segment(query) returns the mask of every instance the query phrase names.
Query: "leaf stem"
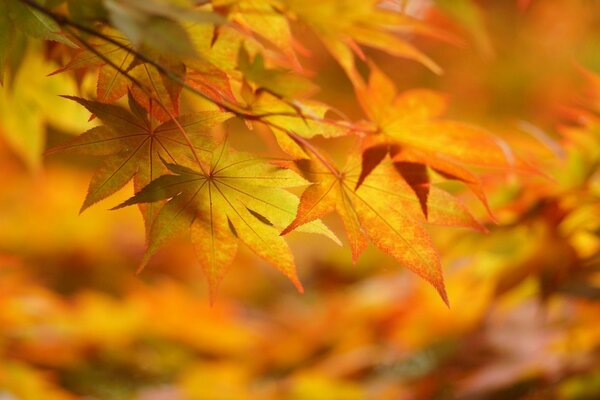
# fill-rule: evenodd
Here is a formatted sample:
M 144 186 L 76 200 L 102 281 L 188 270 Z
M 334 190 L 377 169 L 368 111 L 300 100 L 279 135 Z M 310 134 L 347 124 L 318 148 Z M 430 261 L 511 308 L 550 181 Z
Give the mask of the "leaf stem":
M 341 176 L 340 172 L 324 157 L 314 145 L 307 140 L 294 133 L 288 132 L 286 133 L 294 140 L 299 143 L 311 152 L 319 161 L 337 177 L 340 178 Z

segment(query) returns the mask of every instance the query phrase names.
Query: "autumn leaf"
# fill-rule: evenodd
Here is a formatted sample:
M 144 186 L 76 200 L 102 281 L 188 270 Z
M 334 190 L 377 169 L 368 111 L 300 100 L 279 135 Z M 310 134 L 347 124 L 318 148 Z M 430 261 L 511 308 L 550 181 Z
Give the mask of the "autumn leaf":
M 189 231 L 200 262 L 208 280 L 213 300 L 219 284 L 236 253 L 238 239 L 258 255 L 273 265 L 294 283 L 299 291 L 303 290 L 297 276 L 292 254 L 286 242 L 278 233 L 293 220 L 299 201 L 297 197 L 284 189 L 304 185 L 308 183 L 293 171 L 268 163 L 255 155 L 235 152 L 224 145 L 220 151 L 215 151 L 208 167 L 200 170 L 181 165 L 165 163 L 171 174 L 158 177 L 117 208 L 133 204 L 146 203 L 169 199 L 154 221 L 150 230 L 147 250 L 140 267 L 144 267 L 150 258 L 167 239 L 182 231 Z M 306 232 L 322 234 L 337 242 L 335 235 L 319 221 L 313 221 L 299 230 Z
M 104 161 L 92 178 L 81 211 L 116 192 L 133 178 L 135 188 L 140 189 L 167 171 L 159 157 L 174 161 L 191 156 L 192 152 L 180 130 L 178 125 L 186 132 L 197 153 L 202 157 L 209 159 L 215 144 L 208 132 L 209 129 L 230 118 L 230 114 L 217 111 L 204 111 L 182 116 L 175 121 L 169 121 L 156 126 L 154 121 L 148 117 L 146 112 L 130 94 L 129 99 L 130 111 L 114 105 L 68 96 L 64 96 L 84 106 L 101 121 L 104 125 L 92 128 L 69 142 L 53 149 L 48 152 L 65 151 L 89 155 L 105 156 Z M 151 214 L 146 214 L 146 224 L 150 223 Z
M 131 69 L 130 76 L 136 80 L 131 85 L 131 92 L 137 101 L 157 119 L 162 122 L 167 121 L 179 115 L 179 98 L 183 87 L 176 81 L 162 73 L 157 67 L 149 63 L 141 63 Z M 182 63 L 164 58 L 158 58 L 158 63 L 176 76 L 180 77 L 185 75 L 185 67 Z M 154 107 L 150 106 L 154 102 Z
M 385 148 L 396 163 L 412 163 L 429 167 L 447 178 L 461 181 L 467 185 L 481 201 L 493 218 L 479 179 L 466 168 L 470 166 L 537 173 L 537 170 L 516 156 L 505 143 L 484 129 L 471 125 L 442 118 L 447 106 L 447 99 L 442 95 L 431 90 L 415 89 L 397 94 L 393 82 L 375 66 L 371 64 L 371 73 L 368 86 L 364 89 L 357 89 L 358 98 L 365 113 L 375 126 L 363 142 L 363 165 L 377 164 L 377 160 L 369 160 L 370 154 L 367 150 L 371 148 Z M 368 175 L 370 170 L 363 168 L 362 179 Z
M 300 170 L 313 184 L 303 192 L 295 220 L 283 230 L 282 234 L 286 234 L 304 224 L 334 211 L 339 215 L 343 223 L 352 251 L 353 260 L 356 261 L 366 246 L 368 239 L 381 250 L 389 254 L 399 262 L 431 283 L 439 293 L 444 302 L 448 303 L 444 285 L 440 260 L 424 224 L 467 227 L 479 230 L 484 230 L 456 199 L 444 191 L 426 183 L 421 185 L 426 191 L 426 198 L 420 198 L 412 186 L 399 176 L 393 163 L 387 162 L 378 164 L 360 186 L 356 189 L 360 176 L 360 164 L 351 161 L 346 168 L 339 170 L 328 160 L 322 158 L 310 161 L 303 160 L 297 163 Z
M 136 48 L 147 48 L 165 57 L 181 59 L 187 57 L 192 57 L 196 55 L 192 42 L 187 31 L 179 22 L 183 18 L 201 23 L 214 23 L 222 21 L 218 15 L 211 12 L 188 9 L 166 2 L 131 0 L 125 3 L 111 0 L 105 0 L 105 6 L 108 12 L 108 16 L 114 26 L 124 33 Z
M 434 0 L 437 6 L 460 24 L 471 37 L 479 52 L 484 56 L 490 58 L 494 56 L 494 49 L 481 11 L 478 7 L 476 3 L 471 0 Z
M 319 37 L 327 49 L 343 68 L 352 82 L 357 87 L 363 87 L 363 81 L 355 65 L 355 56 L 366 59 L 360 47 L 362 45 L 380 50 L 394 56 L 414 60 L 424 65 L 436 74 L 440 74 L 442 70 L 436 63 L 407 40 L 397 34 L 404 31 L 450 40 L 450 35 L 441 32 L 436 29 L 399 12 L 379 6 L 378 1 L 370 0 L 358 2 L 350 0 L 285 0 L 284 3 L 289 14 L 299 19 L 311 27 Z
M 317 91 L 318 87 L 308 79 L 290 71 L 274 69 L 269 69 L 265 67 L 264 57 L 260 54 L 256 54 L 251 62 L 250 57 L 246 50 L 242 47 L 239 54 L 238 61 L 238 68 L 243 73 L 246 80 L 254 83 L 257 87 L 270 93 L 285 99 L 295 99 L 308 97 Z
M 0 88 L 0 136 L 26 164 L 33 171 L 40 167 L 46 139 L 47 125 L 68 132 L 77 132 L 87 127 L 87 112 L 78 105 L 57 97 L 60 93 L 76 91 L 77 87 L 73 81 L 66 76 L 45 77 L 57 66 L 48 62 L 35 46 L 30 46 L 27 52 L 23 56 L 23 63 L 18 72 L 12 75 L 13 88 Z
M 54 41 L 75 47 L 73 42 L 61 34 L 60 28 L 57 22 L 42 12 L 19 1 L 12 1 L 3 1 L 3 6 L 6 7 L 4 15 L 8 17 L 17 29 L 29 36 L 41 39 Z
M 284 14 L 280 11 L 281 5 L 278 0 L 215 0 L 211 3 L 217 8 L 226 11 L 228 19 L 243 28 L 241 31 L 250 32 L 250 36 L 258 36 L 258 40 L 266 45 L 265 47 L 275 48 L 287 58 L 287 61 L 291 63 L 295 70 L 301 70 L 301 68 L 295 52 L 296 42 L 292 34 L 288 20 Z
M 60 27 L 54 20 L 38 10 L 28 6 L 19 1 L 0 1 L 0 85 L 3 85 L 4 73 L 5 66 L 17 67 L 23 60 L 24 50 L 27 44 L 26 37 L 48 40 L 62 43 L 71 47 L 77 47 L 74 43 L 61 33 Z
M 237 104 L 237 100 L 231 88 L 228 74 L 208 61 L 200 58 L 186 62 L 186 72 L 185 81 L 189 86 L 198 91 L 204 96 L 214 101 L 218 104 L 226 103 L 233 104 Z
M 113 31 L 107 29 L 102 32 L 113 41 L 111 41 L 95 38 L 90 38 L 88 44 L 93 49 L 83 49 L 76 54 L 65 66 L 55 71 L 54 74 L 73 70 L 90 70 L 97 69 L 97 77 L 96 92 L 97 100 L 106 103 L 112 103 L 126 95 L 130 85 L 130 81 L 125 73 L 128 73 L 134 65 L 135 55 L 128 49 L 129 44 L 127 40 Z
M 54 74 L 72 70 L 97 70 L 96 96 L 98 101 L 111 104 L 131 92 L 135 99 L 140 104 L 161 122 L 165 122 L 179 115 L 179 100 L 182 89 L 181 82 L 186 80 L 186 68 L 181 61 L 169 57 L 158 55 L 152 55 L 153 63 L 143 60 L 128 41 L 117 33 L 108 29 L 102 34 L 110 40 L 103 38 L 93 38 L 87 43 L 90 48 L 83 50 L 76 54 L 68 64 L 54 72 Z M 216 87 L 220 94 L 227 90 L 228 81 L 222 77 L 218 80 L 212 79 L 205 82 L 204 87 L 200 86 L 199 91 L 207 95 L 211 95 L 211 82 L 215 81 Z M 192 65 L 206 66 L 199 61 Z M 162 70 L 168 71 L 173 76 L 167 76 Z M 150 103 L 154 103 L 154 107 L 150 108 Z M 177 81 L 171 78 L 178 77 Z
M 311 100 L 294 100 L 293 105 L 279 97 L 268 92 L 256 92 L 247 93 L 248 108 L 248 115 L 246 115 L 246 122 L 251 128 L 254 123 L 264 124 L 273 133 L 281 149 L 295 159 L 310 158 L 294 140 L 293 136 L 309 139 L 319 136 L 326 138 L 334 138 L 348 135 L 354 128 L 353 124 L 346 121 L 334 120 L 326 116 L 331 109 L 329 105 Z

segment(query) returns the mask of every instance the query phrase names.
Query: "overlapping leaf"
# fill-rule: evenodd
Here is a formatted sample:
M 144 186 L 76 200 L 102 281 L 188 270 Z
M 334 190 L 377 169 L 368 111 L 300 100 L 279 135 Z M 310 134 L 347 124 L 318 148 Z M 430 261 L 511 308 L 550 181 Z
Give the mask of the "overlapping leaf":
M 355 189 L 360 178 L 360 165 L 351 162 L 347 168 L 339 170 L 326 160 L 316 160 L 298 162 L 300 169 L 313 184 L 302 195 L 296 218 L 282 233 L 285 234 L 304 224 L 335 210 L 342 220 L 355 262 L 367 244 L 368 239 L 381 250 L 389 254 L 403 265 L 420 275 L 435 287 L 444 301 L 448 301 L 444 286 L 440 259 L 423 224 L 427 223 L 440 225 L 468 227 L 481 230 L 482 228 L 459 202 L 447 193 L 426 183 L 421 184 L 420 188 L 426 192 L 425 198 L 420 198 L 414 187 L 410 185 L 398 175 L 393 163 L 387 162 L 378 165 L 359 187 Z
M 298 279 L 292 254 L 286 242 L 278 233 L 294 219 L 299 202 L 297 196 L 283 189 L 307 184 L 305 180 L 292 171 L 266 162 L 255 155 L 235 152 L 224 147 L 219 151 L 215 151 L 208 167 L 201 170 L 170 163 L 165 164 L 172 174 L 158 177 L 131 198 L 119 206 L 152 202 L 169 199 L 155 219 L 150 230 L 147 251 L 142 262 L 142 267 L 165 241 L 181 231 L 189 231 L 202 267 L 206 274 L 213 298 L 219 284 L 236 253 L 238 240 L 247 245 L 251 250 L 274 266 L 290 279 L 301 292 L 302 287 Z M 306 232 L 319 233 L 337 241 L 336 237 L 319 221 L 313 221 L 300 229 Z
M 282 0 L 281 2 L 287 11 L 309 25 L 317 34 L 332 55 L 341 65 L 355 86 L 362 87 L 363 82 L 355 66 L 354 54 L 364 58 L 360 45 L 382 50 L 394 56 L 411 59 L 419 62 L 437 74 L 442 70 L 436 63 L 407 40 L 399 36 L 399 32 L 406 31 L 438 37 L 448 37 L 435 29 L 390 8 L 379 7 L 379 1 L 373 0 L 358 1 L 348 0 Z
M 383 152 L 367 151 L 363 152 L 363 169 L 361 175 L 361 181 L 388 151 L 393 160 L 401 165 L 408 163 L 426 166 L 449 178 L 464 182 L 480 199 L 487 208 L 487 202 L 478 178 L 465 167 L 470 166 L 477 166 L 497 169 L 536 172 L 535 169 L 513 154 L 506 144 L 485 130 L 465 123 L 448 120 L 442 118 L 446 108 L 446 100 L 444 96 L 429 90 L 416 89 L 397 94 L 393 82 L 372 64 L 368 87 L 357 90 L 359 100 L 366 114 L 375 125 L 374 133 L 367 136 L 364 142 L 364 149 L 380 148 Z
M 213 0 L 213 5 L 219 9 L 225 9 L 227 13 L 229 20 L 243 27 L 245 31 L 252 32 L 257 35 L 259 40 L 283 53 L 296 69 L 299 69 L 299 63 L 294 49 L 296 43 L 292 35 L 288 20 L 284 14 L 280 12 L 281 4 L 280 0 Z
M 324 103 L 310 100 L 295 100 L 291 102 L 269 92 L 255 91 L 249 89 L 244 93 L 247 104 L 246 108 L 248 113 L 246 121 L 251 128 L 254 122 L 265 124 L 272 131 L 281 149 L 295 159 L 308 158 L 308 154 L 291 138 L 297 136 L 308 139 L 320 136 L 327 138 L 334 138 L 347 135 L 353 130 L 353 125 L 345 121 L 334 120 L 325 116 L 332 108 Z
M 101 33 L 107 38 L 91 38 L 86 41 L 91 48 L 79 51 L 66 66 L 56 71 L 55 73 L 71 70 L 97 70 L 96 96 L 99 101 L 112 104 L 130 91 L 138 102 L 160 121 L 164 122 L 179 115 L 179 104 L 183 81 L 202 95 L 217 102 L 236 103 L 235 98 L 231 90 L 228 74 L 205 58 L 206 52 L 200 57 L 181 58 L 165 56 L 146 51 L 146 56 L 150 56 L 153 62 L 145 62 L 133 48 L 130 42 L 114 31 L 107 29 Z M 154 102 L 154 107 L 150 111 L 150 101 Z M 168 71 L 167 75 L 162 71 Z
M 72 60 L 62 68 L 54 72 L 57 73 L 72 70 L 77 70 L 98 69 L 97 75 L 96 96 L 99 101 L 107 103 L 112 103 L 124 96 L 127 92 L 130 82 L 124 72 L 128 72 L 132 68 L 135 57 L 127 48 L 127 41 L 121 37 L 114 35 L 110 32 L 105 32 L 115 43 L 97 39 L 89 39 L 89 45 L 94 47 L 94 51 L 88 50 L 82 50 L 74 56 Z
M 169 121 L 156 126 L 152 119 L 148 118 L 146 111 L 130 95 L 129 100 L 130 112 L 120 107 L 74 97 L 68 97 L 81 104 L 100 119 L 103 125 L 91 129 L 69 142 L 50 151 L 64 150 L 84 154 L 105 156 L 104 162 L 92 178 L 82 210 L 116 192 L 133 178 L 135 188 L 140 189 L 166 171 L 159 157 L 175 162 L 181 158 L 192 157 L 192 152 L 180 129 L 185 131 L 199 156 L 209 159 L 215 145 L 209 133 L 209 129 L 230 118 L 230 114 L 217 111 L 204 111 L 182 116 L 175 121 Z M 152 213 L 145 215 L 148 223 Z
M 17 63 L 19 58 L 22 57 L 25 44 L 23 35 L 39 39 L 49 40 L 59 42 L 71 46 L 75 46 L 69 39 L 61 34 L 61 30 L 58 24 L 53 19 L 41 12 L 24 4 L 20 1 L 14 0 L 2 0 L 0 3 L 0 84 L 3 84 L 4 68 L 6 64 Z

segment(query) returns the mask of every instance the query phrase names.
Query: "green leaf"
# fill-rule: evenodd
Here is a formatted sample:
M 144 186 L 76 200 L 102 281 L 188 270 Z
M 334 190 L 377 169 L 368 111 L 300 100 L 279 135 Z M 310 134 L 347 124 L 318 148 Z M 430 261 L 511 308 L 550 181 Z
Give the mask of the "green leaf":
M 18 0 L 7 1 L 9 18 L 12 20 L 17 28 L 29 36 L 40 39 L 56 41 L 72 47 L 77 47 L 74 43 L 64 36 L 60 34 L 60 26 L 51 18 L 42 12 L 27 6 Z

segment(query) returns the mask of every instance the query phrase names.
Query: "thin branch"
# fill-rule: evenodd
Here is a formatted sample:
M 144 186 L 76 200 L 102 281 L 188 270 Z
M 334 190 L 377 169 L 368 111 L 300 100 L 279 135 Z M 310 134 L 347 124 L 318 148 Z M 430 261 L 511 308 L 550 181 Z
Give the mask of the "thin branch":
M 69 26 L 91 35 L 97 37 L 122 49 L 132 53 L 137 58 L 153 66 L 161 73 L 188 90 L 210 101 L 225 110 L 244 117 L 248 112 L 234 105 L 228 104 L 214 99 L 186 83 L 183 78 L 153 59 L 142 53 L 133 49 L 126 45 L 111 37 L 86 26 L 73 21 L 66 17 L 53 12 L 32 0 L 18 0 L 53 19 L 56 23 L 64 28 Z M 69 33 L 73 34 L 72 29 Z
M 185 89 L 211 102 L 224 110 L 232 113 L 239 117 L 251 120 L 260 120 L 267 117 L 283 116 L 294 117 L 299 117 L 306 120 L 325 121 L 327 120 L 303 114 L 301 109 L 296 105 L 286 101 L 280 96 L 265 88 L 260 89 L 273 95 L 284 102 L 296 111 L 296 113 L 284 112 L 278 112 L 255 114 L 248 110 L 241 108 L 236 105 L 220 101 L 209 96 L 185 82 L 185 79 L 175 73 L 155 60 L 107 35 L 73 21 L 62 15 L 56 14 L 32 0 L 18 0 L 23 3 L 41 12 L 51 18 L 63 28 L 69 26 L 101 39 L 131 53 L 137 58 L 154 67 L 161 73 Z M 339 124 L 334 121 L 326 121 L 337 126 L 347 127 Z M 355 130 L 362 130 L 359 126 L 352 129 Z M 121 68 L 117 68 L 119 72 L 123 73 Z M 69 31 L 73 34 L 72 30 Z
M 135 50 L 113 38 L 61 15 L 56 14 L 32 0 L 19 0 L 23 3 L 35 9 L 51 18 L 64 29 L 74 37 L 87 49 L 124 76 L 143 91 L 150 99 L 154 98 L 162 109 L 168 114 L 182 134 L 202 171 L 206 173 L 198 155 L 188 135 L 170 110 L 138 80 L 101 53 L 70 28 L 74 28 L 103 40 L 129 52 L 144 62 L 153 66 L 161 73 L 187 90 L 206 99 L 224 110 L 243 118 L 250 120 L 256 120 L 269 126 L 284 131 L 294 140 L 299 143 L 312 153 L 318 160 L 336 176 L 340 175 L 339 171 L 307 140 L 271 121 L 264 120 L 264 118 L 279 116 L 299 117 L 305 120 L 316 120 L 326 122 L 324 119 L 304 115 L 301 109 L 296 105 L 291 106 L 297 113 L 272 113 L 254 114 L 249 111 L 227 103 L 216 100 L 186 83 L 184 79 L 166 67 L 142 53 Z M 333 121 L 329 121 L 334 125 L 350 129 Z M 361 130 L 358 126 L 352 130 Z M 263 90 L 272 94 L 270 90 Z
M 341 176 L 340 172 L 322 155 L 320 153 L 317 148 L 310 143 L 310 142 L 298 135 L 290 132 L 286 133 L 295 141 L 299 143 L 311 152 L 319 161 L 337 177 L 340 178 Z

